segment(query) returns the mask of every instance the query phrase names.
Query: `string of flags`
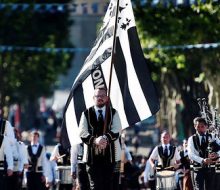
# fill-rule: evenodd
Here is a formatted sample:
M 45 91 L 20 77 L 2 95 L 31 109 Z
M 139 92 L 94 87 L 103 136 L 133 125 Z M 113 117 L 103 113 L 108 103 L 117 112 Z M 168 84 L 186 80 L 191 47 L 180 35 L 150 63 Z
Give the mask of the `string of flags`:
M 182 45 L 177 45 L 161 46 L 161 45 L 148 48 L 144 48 L 144 51 L 156 49 L 167 50 L 174 50 L 181 49 L 179 50 L 195 49 L 215 49 L 219 47 L 220 47 L 220 42 L 216 42 L 218 43 L 212 43 L 198 44 Z
M 24 11 L 31 10 L 35 12 L 41 12 L 39 13 L 47 12 L 54 13 L 61 12 L 59 13 L 70 12 L 75 15 L 92 14 L 99 14 L 103 15 L 106 11 L 109 3 L 107 2 L 85 2 L 81 3 L 52 3 L 48 4 L 48 3 L 39 4 L 17 3 L 0 3 L 0 11 L 4 10 L 17 11 L 23 12 Z M 201 3 L 206 3 L 210 2 L 210 0 L 160 0 L 141 0 L 141 6 L 148 5 L 152 7 L 162 6 L 165 8 L 171 5 L 175 7 L 182 6 L 186 6 L 197 5 L 199 1 Z M 219 3 L 220 1 L 220 0 L 211 0 L 211 2 L 212 3 Z
M 35 47 L 19 46 L 8 46 L 0 45 L 0 50 L 1 54 L 3 52 L 7 52 L 24 51 L 34 52 L 43 53 L 68 53 L 83 52 L 87 52 L 91 49 L 87 48 L 51 48 Z
M 85 52 L 89 52 L 90 50 L 90 48 L 50 48 L 36 47 L 18 46 L 8 46 L 0 45 L 0 53 L 5 52 L 6 52 L 25 51 L 43 53 L 66 53 Z M 154 50 L 152 49 L 167 50 L 174 50 L 181 49 L 179 50 L 196 49 L 215 49 L 220 47 L 220 42 L 216 42 L 218 43 L 207 43 L 203 44 L 185 45 L 179 45 L 161 46 L 162 45 L 146 48 L 142 49 L 145 51 Z
M 48 3 L 41 4 L 37 4 L 17 3 L 0 3 L 0 11 L 4 10 L 17 11 L 23 12 L 29 10 L 31 10 L 35 12 L 39 12 L 42 13 L 47 12 L 52 13 L 56 13 L 61 12 L 59 13 L 71 12 L 71 14 L 79 15 L 88 14 L 99 14 L 103 15 L 106 11 L 108 6 L 108 3 L 107 2 L 103 2 L 97 3 L 98 2 L 94 2 L 92 3 L 52 3 L 48 4 Z
M 141 4 L 142 6 L 147 5 L 151 4 L 150 5 L 151 7 L 155 7 L 159 5 L 164 7 L 165 8 L 171 6 L 177 7 L 180 6 L 185 6 L 198 5 L 200 2 L 200 4 L 211 3 L 219 3 L 219 0 L 150 0 L 152 1 L 146 0 L 141 0 Z

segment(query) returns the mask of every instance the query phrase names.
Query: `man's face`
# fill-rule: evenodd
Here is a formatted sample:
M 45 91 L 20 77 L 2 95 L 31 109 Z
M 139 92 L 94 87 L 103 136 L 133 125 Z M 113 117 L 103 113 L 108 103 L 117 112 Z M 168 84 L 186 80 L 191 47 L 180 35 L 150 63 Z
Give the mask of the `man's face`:
M 32 142 L 35 144 L 37 144 L 39 140 L 39 136 L 36 134 L 32 134 Z
M 106 91 L 102 89 L 100 90 L 101 89 L 96 89 L 94 93 L 94 94 L 93 98 L 96 106 L 98 107 L 102 107 L 107 103 L 108 99 L 108 97 L 106 95 Z
M 187 141 L 185 139 L 183 142 L 183 147 L 186 148 L 187 148 Z
M 170 135 L 167 133 L 162 133 L 161 136 L 161 143 L 164 144 L 169 144 L 170 140 Z
M 197 121 L 195 125 L 195 130 L 196 128 L 197 132 L 201 134 L 206 132 L 207 130 L 207 125 L 205 123 L 201 122 L 199 122 Z

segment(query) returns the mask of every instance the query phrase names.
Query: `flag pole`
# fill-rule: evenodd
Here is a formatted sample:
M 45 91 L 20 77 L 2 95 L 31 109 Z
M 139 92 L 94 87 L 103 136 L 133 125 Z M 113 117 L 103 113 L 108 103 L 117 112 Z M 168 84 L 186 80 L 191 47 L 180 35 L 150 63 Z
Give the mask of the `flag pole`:
M 115 20 L 115 24 L 113 36 L 113 45 L 112 52 L 110 69 L 109 82 L 107 95 L 108 97 L 108 101 L 106 107 L 106 112 L 104 125 L 103 134 L 105 134 L 107 129 L 107 123 L 108 117 L 110 110 L 110 96 L 111 88 L 112 74 L 113 66 L 115 61 L 116 49 L 116 43 L 117 27 L 118 19 L 119 5 L 119 1 L 121 0 L 117 0 L 116 13 Z

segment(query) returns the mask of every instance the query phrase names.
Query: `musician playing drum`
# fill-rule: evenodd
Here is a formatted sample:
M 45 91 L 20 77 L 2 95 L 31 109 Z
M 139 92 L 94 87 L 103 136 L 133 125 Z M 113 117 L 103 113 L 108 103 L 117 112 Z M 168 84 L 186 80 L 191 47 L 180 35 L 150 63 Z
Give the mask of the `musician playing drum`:
M 61 190 L 65 189 L 66 190 L 71 190 L 73 185 L 72 177 L 71 174 L 70 157 L 70 148 L 66 149 L 59 143 L 54 147 L 54 149 L 52 152 L 50 160 L 52 161 L 53 160 L 57 162 L 57 172 L 58 176 L 56 177 L 60 178 L 56 180 L 60 180 L 58 182 L 58 189 Z M 64 178 L 68 178 L 69 179 L 64 179 Z
M 196 117 L 193 122 L 195 127 L 196 133 L 190 137 L 189 136 L 188 143 L 188 151 L 189 157 L 191 161 L 193 164 L 193 170 L 191 173 L 194 189 L 203 190 L 209 190 L 216 189 L 214 186 L 216 185 L 216 181 L 215 176 L 215 165 L 212 164 L 216 162 L 215 161 L 219 156 L 219 154 L 215 152 L 209 152 L 209 142 L 212 142 L 214 137 L 210 134 L 207 132 L 208 126 L 205 119 L 200 117 Z M 219 139 L 215 139 L 218 144 Z
M 176 147 L 172 145 L 170 145 L 170 141 L 171 139 L 170 135 L 168 131 L 164 131 L 161 135 L 161 145 L 156 146 L 152 152 L 152 153 L 150 156 L 149 160 L 152 167 L 152 168 L 156 169 L 157 167 L 157 172 L 165 170 L 175 170 L 177 167 L 178 169 L 178 165 L 180 162 L 180 156 L 178 151 Z M 173 171 L 173 179 L 175 182 L 175 175 Z M 157 187 L 157 188 L 161 189 L 158 186 L 160 184 L 157 184 Z M 155 161 L 159 162 L 158 163 L 156 166 Z M 161 188 L 166 189 L 165 185 L 164 187 L 161 187 Z M 176 185 L 175 183 L 173 189 L 174 189 Z M 161 185 L 163 185 L 162 183 Z

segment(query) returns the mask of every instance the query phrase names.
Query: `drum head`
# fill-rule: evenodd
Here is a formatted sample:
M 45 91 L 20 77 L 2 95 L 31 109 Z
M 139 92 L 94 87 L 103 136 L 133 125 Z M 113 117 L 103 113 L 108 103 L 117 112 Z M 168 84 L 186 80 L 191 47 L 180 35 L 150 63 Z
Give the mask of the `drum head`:
M 173 171 L 164 170 L 164 171 L 157 172 L 156 175 L 161 177 L 165 177 L 174 176 L 175 174 L 175 172 Z

